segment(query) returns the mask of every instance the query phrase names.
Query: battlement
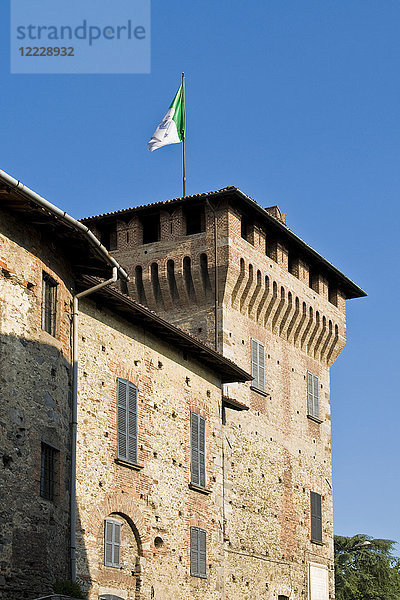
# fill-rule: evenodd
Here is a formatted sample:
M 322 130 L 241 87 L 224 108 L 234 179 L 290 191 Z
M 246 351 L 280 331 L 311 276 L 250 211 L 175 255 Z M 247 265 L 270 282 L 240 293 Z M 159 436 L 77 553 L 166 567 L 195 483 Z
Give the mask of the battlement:
M 279 337 L 308 355 L 328 366 L 332 364 L 344 347 L 346 338 L 345 317 L 345 298 L 366 295 L 363 291 L 297 237 L 284 225 L 286 218 L 276 206 L 262 209 L 252 201 L 250 206 L 243 206 L 243 199 L 235 189 L 227 189 L 216 195 L 195 197 L 157 204 L 85 220 L 130 273 L 131 281 L 124 291 L 135 299 L 196 336 L 211 344 L 214 340 L 215 312 L 215 250 L 217 254 L 218 304 L 220 313 L 219 334 L 223 350 L 223 307 L 227 306 L 247 317 L 252 322 Z M 214 214 L 212 208 L 216 211 L 217 227 L 217 243 L 215 249 L 214 228 Z

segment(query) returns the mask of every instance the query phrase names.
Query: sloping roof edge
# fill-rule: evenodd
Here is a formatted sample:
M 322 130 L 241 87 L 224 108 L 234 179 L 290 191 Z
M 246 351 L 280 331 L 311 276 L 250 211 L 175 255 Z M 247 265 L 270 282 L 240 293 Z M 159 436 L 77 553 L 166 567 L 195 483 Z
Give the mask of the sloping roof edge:
M 146 326 L 156 335 L 163 334 L 163 340 L 171 342 L 218 374 L 221 379 L 222 383 L 227 383 L 251 381 L 253 377 L 243 369 L 222 355 L 199 340 L 168 322 L 155 313 L 109 285 L 93 293 L 90 298 L 104 301 L 104 305 L 135 324 Z M 82 278 L 82 283 L 91 286 L 98 284 L 99 279 L 85 274 Z
M 107 264 L 118 269 L 119 276 L 128 281 L 129 277 L 125 271 L 91 231 L 87 226 L 75 219 L 67 213 L 48 201 L 44 198 L 2 170 L 0 170 L 0 181 L 12 190 L 35 204 L 48 214 L 53 216 L 55 221 L 62 221 L 66 224 L 81 236 L 83 235 L 101 258 Z

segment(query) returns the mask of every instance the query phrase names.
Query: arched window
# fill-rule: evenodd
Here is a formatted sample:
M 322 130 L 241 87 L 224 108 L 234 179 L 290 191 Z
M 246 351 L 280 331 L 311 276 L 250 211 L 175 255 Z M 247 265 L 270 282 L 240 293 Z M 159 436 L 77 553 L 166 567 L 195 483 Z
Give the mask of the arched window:
M 138 533 L 132 521 L 128 516 L 121 513 L 111 513 L 104 519 L 103 542 L 103 565 L 107 568 L 119 569 L 122 573 L 131 574 L 136 572 L 140 554 L 138 538 Z

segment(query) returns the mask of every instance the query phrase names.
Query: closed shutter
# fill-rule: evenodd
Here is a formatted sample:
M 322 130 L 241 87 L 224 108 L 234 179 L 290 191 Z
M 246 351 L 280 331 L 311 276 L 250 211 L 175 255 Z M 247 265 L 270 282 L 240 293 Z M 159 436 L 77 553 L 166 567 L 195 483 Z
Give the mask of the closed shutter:
M 206 531 L 196 527 L 191 527 L 190 534 L 190 572 L 192 576 L 206 578 Z
M 198 551 L 198 534 L 199 530 L 195 527 L 191 527 L 190 544 L 190 571 L 192 576 L 198 576 L 198 564 L 199 560 Z
M 113 522 L 105 520 L 105 556 L 104 561 L 106 566 L 113 566 Z
M 251 373 L 253 378 L 252 386 L 264 392 L 265 388 L 265 349 L 263 344 L 255 339 L 251 339 Z
M 191 413 L 191 421 L 190 419 L 191 427 L 191 482 L 202 487 L 205 487 L 206 480 L 205 469 L 205 419 L 196 413 Z
M 121 524 L 114 521 L 113 526 L 113 566 L 118 567 L 120 567 L 120 552 Z
M 251 339 L 251 374 L 253 378 L 252 384 L 255 388 L 259 388 L 258 381 L 258 343 L 255 339 Z
M 322 542 L 322 518 L 321 499 L 321 495 L 314 492 L 310 492 L 311 516 L 311 540 L 316 541 Z
M 313 416 L 318 419 L 319 417 L 319 381 L 318 377 L 314 375 L 313 378 L 313 388 L 314 386 L 313 394 L 314 398 L 313 411 Z
M 117 432 L 118 458 L 120 458 L 135 463 L 137 462 L 137 388 L 131 383 L 121 379 L 117 379 Z
M 104 548 L 104 565 L 114 567 L 120 568 L 120 555 L 121 533 L 121 524 L 116 521 L 110 520 L 106 520 L 105 523 Z
M 198 536 L 199 534 L 199 565 L 198 572 L 200 577 L 206 577 L 206 531 L 199 528 Z
M 319 418 L 319 380 L 317 376 L 307 371 L 307 394 L 308 414 L 313 417 L 317 419 Z

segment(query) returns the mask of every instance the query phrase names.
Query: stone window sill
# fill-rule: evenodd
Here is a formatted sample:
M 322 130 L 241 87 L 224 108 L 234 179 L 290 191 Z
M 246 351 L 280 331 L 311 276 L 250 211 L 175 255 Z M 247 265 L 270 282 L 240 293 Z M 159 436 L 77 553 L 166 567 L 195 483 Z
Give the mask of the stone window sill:
M 262 390 L 253 386 L 250 386 L 250 390 L 251 390 L 261 395 L 262 396 L 267 397 L 269 394 Z
M 323 421 L 320 419 L 308 414 L 307 417 L 309 419 L 319 424 L 321 424 Z
M 116 458 L 114 462 L 119 465 L 124 466 L 133 470 L 139 471 L 144 468 L 144 465 L 141 465 L 127 461 L 122 459 Z
M 311 539 L 311 543 L 321 546 L 324 546 L 325 545 L 322 541 L 316 540 Z
M 191 490 L 196 491 L 203 494 L 208 495 L 212 492 L 208 489 L 197 485 L 192 483 L 189 483 L 189 487 Z

